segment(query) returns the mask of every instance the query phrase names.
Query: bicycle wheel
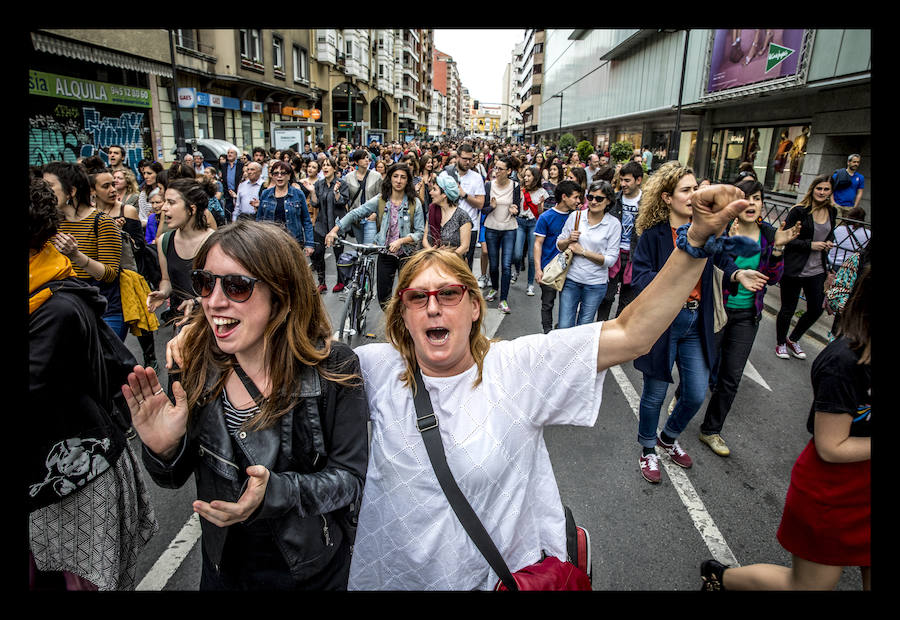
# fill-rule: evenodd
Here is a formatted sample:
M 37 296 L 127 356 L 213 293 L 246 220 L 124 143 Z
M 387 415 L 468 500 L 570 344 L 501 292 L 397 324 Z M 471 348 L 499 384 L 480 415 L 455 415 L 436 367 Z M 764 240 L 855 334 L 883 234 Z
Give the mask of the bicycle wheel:
M 338 328 L 336 336 L 338 340 L 349 344 L 352 337 L 353 329 L 353 325 L 352 321 L 348 324 L 347 319 L 351 317 L 351 310 L 354 304 L 356 297 L 355 293 L 357 284 L 352 281 L 345 290 L 347 294 L 344 306 L 338 324 Z
M 365 331 L 367 316 L 370 303 L 374 293 L 374 289 L 371 270 L 367 269 L 363 275 L 363 280 L 359 296 L 359 309 L 358 309 L 356 326 L 358 334 L 363 334 Z

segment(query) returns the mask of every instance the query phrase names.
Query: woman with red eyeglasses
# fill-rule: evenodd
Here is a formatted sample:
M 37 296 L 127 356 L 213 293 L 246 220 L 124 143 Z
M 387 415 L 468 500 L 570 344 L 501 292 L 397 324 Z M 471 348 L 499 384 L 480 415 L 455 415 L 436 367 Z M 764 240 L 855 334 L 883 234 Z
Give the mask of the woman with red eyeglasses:
M 240 220 L 212 233 L 198 250 L 190 280 L 201 303 L 180 335 L 183 345 L 179 371 L 168 395 L 153 370 L 136 366 L 122 389 L 143 447 L 142 456 L 147 473 L 162 487 L 179 488 L 193 477 L 197 493 L 192 509 L 200 516 L 202 552 L 201 590 L 346 590 L 353 533 L 347 515 L 361 493 L 367 462 L 366 402 L 360 379 L 358 358 L 348 346 L 331 341 L 332 328 L 301 247 L 289 233 L 275 223 Z

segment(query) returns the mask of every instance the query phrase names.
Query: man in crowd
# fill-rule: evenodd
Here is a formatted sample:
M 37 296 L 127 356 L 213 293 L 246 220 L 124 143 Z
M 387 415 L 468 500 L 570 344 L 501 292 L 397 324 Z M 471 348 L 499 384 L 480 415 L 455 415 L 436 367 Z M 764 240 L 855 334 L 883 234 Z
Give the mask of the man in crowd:
M 858 172 L 861 159 L 860 154 L 852 154 L 848 157 L 846 168 L 836 170 L 833 175 L 835 182 L 833 198 L 843 215 L 852 208 L 858 207 L 862 197 L 864 188 L 864 176 Z
M 261 181 L 264 186 L 268 180 L 268 166 L 267 159 L 268 157 L 265 149 L 261 147 L 255 147 L 252 152 L 252 160 L 260 165 L 261 175 Z
M 243 165 L 242 161 L 238 159 L 238 151 L 232 148 L 227 151 L 226 158 L 226 162 L 221 167 L 221 179 L 225 190 L 224 195 L 225 202 L 223 206 L 226 214 L 226 219 L 232 219 L 237 190 L 243 178 Z
M 599 171 L 600 165 L 600 159 L 598 153 L 592 153 L 588 158 L 588 166 L 585 167 L 585 172 L 587 176 L 587 185 L 590 186 L 595 174 Z
M 204 155 L 199 151 L 193 151 L 193 166 L 194 172 L 198 175 L 203 174 L 205 169 L 211 165 L 204 162 Z
M 118 145 L 110 145 L 107 150 L 107 154 L 109 162 L 109 168 L 114 171 L 127 169 L 125 162 L 125 152 L 123 147 Z
M 621 312 L 637 295 L 631 284 L 631 255 L 637 244 L 635 225 L 642 193 L 640 188 L 644 172 L 642 164 L 635 161 L 630 161 L 622 166 L 619 172 L 620 190 L 616 195 L 616 202 L 608 208 L 608 212 L 619 219 L 622 225 L 622 235 L 620 244 L 619 267 L 614 276 L 610 277 L 606 295 L 598 310 L 598 320 L 604 321 L 609 319 L 612 303 L 619 287 L 619 299 L 615 317 L 619 316 Z
M 257 161 L 252 161 L 247 164 L 247 178 L 239 184 L 236 195 L 232 221 L 236 221 L 239 217 L 246 219 L 255 219 L 256 210 L 259 205 L 259 196 L 263 185 L 261 178 L 262 167 Z

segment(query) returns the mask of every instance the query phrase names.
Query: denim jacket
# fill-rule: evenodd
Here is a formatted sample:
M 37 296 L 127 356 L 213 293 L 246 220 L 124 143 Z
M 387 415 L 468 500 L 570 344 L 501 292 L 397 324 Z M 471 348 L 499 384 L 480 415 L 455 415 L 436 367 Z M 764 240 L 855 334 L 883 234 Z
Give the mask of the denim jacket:
M 313 225 L 309 213 L 305 196 L 302 191 L 290 185 L 285 199 L 285 222 L 288 230 L 299 243 L 308 247 L 314 247 Z M 275 212 L 277 204 L 274 186 L 262 191 L 256 217 L 257 221 L 274 221 Z
M 399 239 L 409 235 L 413 240 L 413 244 L 406 244 L 407 253 L 412 253 L 421 242 L 425 229 L 425 217 L 421 202 L 416 197 L 413 217 L 411 221 L 408 211 L 408 198 L 405 194 L 398 212 L 398 225 Z M 340 228 L 341 232 L 346 232 L 356 223 L 364 219 L 373 213 L 377 212 L 380 195 L 373 197 L 359 207 L 349 212 L 336 223 Z M 376 245 L 385 245 L 386 237 L 390 222 L 390 200 L 386 202 L 384 213 L 374 240 Z

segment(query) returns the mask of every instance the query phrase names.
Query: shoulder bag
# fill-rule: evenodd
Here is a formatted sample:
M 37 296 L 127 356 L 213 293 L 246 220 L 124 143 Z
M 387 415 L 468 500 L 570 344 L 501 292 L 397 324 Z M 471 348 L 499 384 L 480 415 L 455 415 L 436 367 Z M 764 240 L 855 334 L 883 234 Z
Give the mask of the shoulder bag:
M 574 255 L 573 251 L 568 248 L 554 256 L 543 271 L 541 283 L 551 287 L 558 291 L 562 290 L 564 286 L 567 273 L 571 265 Z M 578 230 L 580 222 L 581 211 L 576 211 L 575 225 L 574 230 Z
M 570 560 L 564 562 L 555 557 L 542 552 L 542 559 L 538 562 L 512 573 L 478 517 L 459 488 L 448 466 L 438 427 L 438 421 L 418 367 L 415 372 L 416 388 L 414 399 L 417 416 L 416 425 L 421 434 L 432 466 L 439 482 L 454 512 L 467 533 L 500 579 L 493 590 L 545 590 L 552 591 L 591 590 L 589 543 L 587 531 L 582 528 L 576 528 L 569 509 L 565 507 L 567 530 L 567 554 Z M 574 536 L 569 536 L 569 524 L 576 530 Z M 580 565 L 574 564 L 570 559 L 575 559 Z

